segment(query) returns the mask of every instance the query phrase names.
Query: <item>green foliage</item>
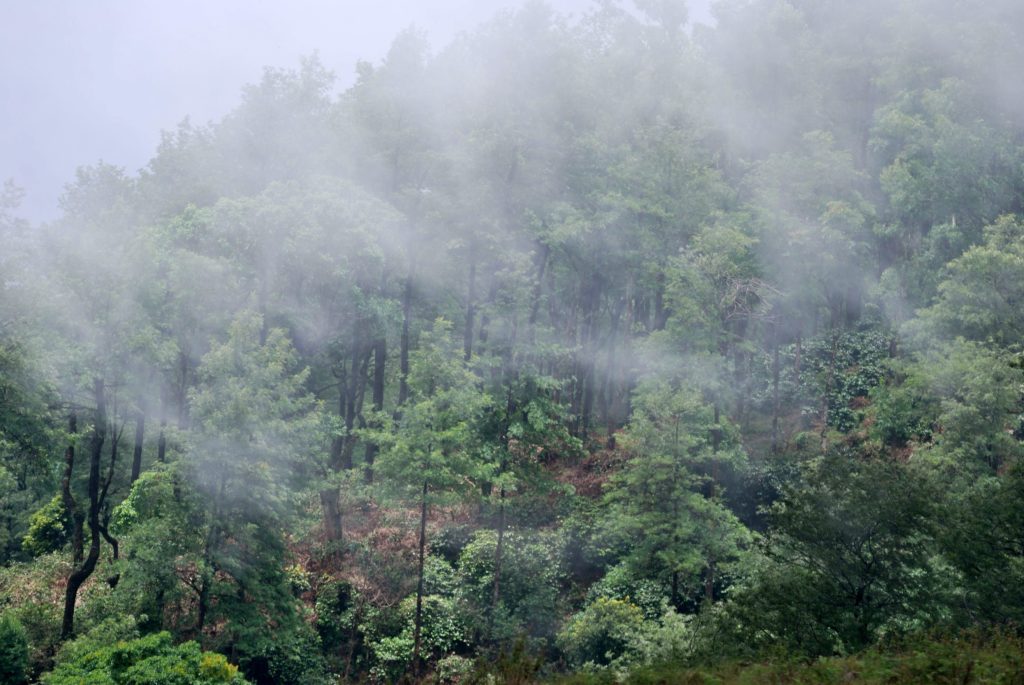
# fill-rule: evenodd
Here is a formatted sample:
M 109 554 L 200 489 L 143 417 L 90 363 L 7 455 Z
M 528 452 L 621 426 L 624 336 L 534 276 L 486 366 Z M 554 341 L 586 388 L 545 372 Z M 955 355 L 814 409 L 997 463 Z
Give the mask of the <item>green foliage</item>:
M 624 600 L 599 597 L 581 612 L 572 616 L 558 636 L 558 645 L 572 667 L 582 668 L 588 665 L 605 666 L 622 656 L 630 646 L 631 638 L 643 625 L 643 612 L 636 606 Z
M 477 388 L 477 379 L 464 361 L 451 332 L 451 323 L 438 318 L 432 330 L 421 335 L 421 346 L 410 361 L 409 385 L 411 394 L 408 404 L 403 406 L 399 421 L 385 423 L 384 429 L 368 433 L 368 437 L 381 445 L 382 451 L 376 466 L 382 477 L 392 487 L 404 488 L 404 496 L 415 501 L 419 499 L 421 488 L 432 499 L 458 493 L 465 493 L 467 484 L 489 473 L 491 467 L 480 459 L 473 426 L 491 399 Z
M 52 508 L 51 498 L 56 482 L 49 455 L 55 452 L 59 432 L 53 425 L 53 413 L 47 405 L 53 401 L 53 393 L 47 382 L 47 373 L 36 353 L 30 351 L 31 331 L 8 321 L 5 316 L 23 315 L 8 311 L 0 304 L 0 566 L 24 556 L 22 549 L 26 535 L 35 540 L 29 530 L 36 514 L 55 523 L 61 518 Z M 40 519 L 39 546 L 26 551 L 34 555 L 61 545 L 60 526 L 48 526 Z M 0 284 L 0 300 L 5 299 L 4 286 Z M 5 277 L 0 268 L 0 281 Z
M 781 645 L 792 652 L 818 655 L 865 648 L 881 636 L 932 624 L 943 619 L 943 607 L 949 600 L 942 579 L 949 575 L 937 558 L 935 511 L 939 499 L 933 483 L 920 470 L 881 458 L 839 450 L 806 465 L 802 480 L 790 484 L 769 511 L 770 527 L 765 539 L 765 558 L 735 591 L 725 619 L 742 626 L 736 646 L 748 653 Z
M 668 608 L 668 599 L 662 586 L 649 579 L 637 576 L 627 563 L 611 567 L 604 576 L 588 589 L 588 601 L 593 601 L 600 597 L 622 600 L 635 604 L 643 613 L 645 619 L 655 619 L 663 615 Z
M 1021 446 L 1015 435 L 1019 421 L 1021 384 L 1024 380 L 1024 371 L 1017 364 L 1015 354 L 977 343 L 957 340 L 951 343 L 939 344 L 921 354 L 918 363 L 912 369 L 916 378 L 912 384 L 924 392 L 928 405 L 938 401 L 938 410 L 932 420 L 936 427 L 927 456 L 949 473 L 970 479 L 976 474 L 994 472 L 1015 462 L 1021 456 Z
M 1024 226 L 1018 216 L 1005 215 L 984 228 L 984 243 L 969 248 L 945 266 L 943 279 L 938 286 L 938 298 L 934 304 L 920 313 L 920 321 L 909 325 L 911 335 L 927 344 L 936 336 L 960 336 L 973 341 L 995 343 L 1003 346 L 1018 343 L 1024 334 L 1024 318 L 1020 312 L 1021 284 L 1024 273 Z
M 421 639 L 424 658 L 434 661 L 454 653 L 467 653 L 471 636 L 466 613 L 455 599 L 436 595 L 426 595 L 423 599 L 423 619 Z M 410 596 L 401 601 L 396 616 L 397 622 L 387 634 L 368 635 L 368 646 L 372 656 L 371 674 L 392 683 L 406 672 L 412 657 L 414 644 L 414 630 L 415 596 Z
M 470 604 L 480 627 L 491 626 L 491 639 L 511 645 L 523 633 L 537 639 L 549 639 L 554 635 L 561 613 L 560 593 L 566 573 L 563 562 L 565 542 L 560 534 L 541 531 L 506 531 L 503 542 L 500 588 L 500 604 L 495 615 L 491 618 L 497 534 L 490 529 L 477 532 L 463 550 L 458 560 L 457 595 Z
M 757 685 L 782 682 L 797 685 L 837 685 L 848 683 L 867 685 L 914 685 L 925 682 L 934 683 L 1015 683 L 1019 681 L 1022 667 L 1020 657 L 1022 646 L 1020 638 L 1008 633 L 997 633 L 990 636 L 968 633 L 956 637 L 918 636 L 908 640 L 876 647 L 856 655 L 812 660 L 795 660 L 784 656 L 761 662 L 740 661 L 699 668 L 688 667 L 685 663 L 668 660 L 632 670 L 624 677 L 613 678 L 607 673 L 581 674 L 557 680 L 558 683 L 582 685 L 615 682 L 637 685 Z
M 1024 335 L 1024 131 L 1016 75 L 1024 70 L 1020 2 L 737 0 L 716 2 L 714 26 L 689 27 L 683 0 L 606 1 L 580 22 L 533 2 L 435 49 L 415 30 L 402 34 L 380 64 L 359 63 L 356 83 L 344 92 L 314 56 L 292 69 L 268 69 L 223 120 L 166 133 L 151 163 L 137 175 L 104 163 L 80 169 L 61 201 L 62 217 L 36 229 L 16 216 L 22 192 L 9 182 L 0 193 L 0 604 L 25 627 L 31 680 L 59 661 L 53 682 L 232 681 L 235 667 L 199 647 L 224 652 L 256 683 L 384 682 L 410 677 L 418 542 L 425 543 L 423 657 L 438 681 L 530 683 L 562 666 L 600 671 L 604 680 L 671 681 L 673 666 L 778 653 L 799 658 L 849 652 L 929 625 L 1022 622 Z M 806 663 L 784 659 L 751 668 L 686 673 L 692 680 L 796 680 L 965 678 L 951 655 L 957 643 Z M 71 565 L 67 507 L 83 520 L 98 484 L 106 499 L 100 511 L 99 565 L 78 596 L 78 627 L 89 633 L 58 651 L 60 609 Z M 105 382 L 108 426 L 88 426 L 96 398 L 82 392 L 96 380 Z M 85 435 L 105 432 L 99 468 L 90 473 Z M 137 445 L 141 475 L 125 463 Z
M 880 328 L 865 328 L 836 335 L 834 340 L 824 337 L 808 341 L 804 351 L 803 389 L 804 412 L 813 415 L 820 414 L 822 394 L 827 397 L 828 425 L 845 434 L 858 427 L 866 415 L 860 408 L 886 375 L 892 339 L 890 332 Z
M 941 538 L 948 557 L 964 577 L 963 620 L 972 623 L 980 621 L 1011 625 L 1024 623 L 1024 504 L 1024 465 L 1017 463 L 1000 477 L 980 478 L 961 496 L 950 502 L 950 512 Z
M 642 385 L 635 396 L 633 418 L 621 442 L 630 459 L 610 478 L 605 497 L 607 507 L 605 544 L 609 558 L 624 558 L 638 576 L 653 580 L 672 593 L 670 600 L 681 608 L 683 597 L 696 590 L 702 575 L 737 561 L 749 539 L 744 527 L 723 504 L 714 478 L 718 465 L 743 464 L 744 456 L 728 426 L 714 423 L 714 409 L 690 388 L 676 388 L 662 381 L 652 381 Z
M 70 522 L 68 513 L 60 494 L 56 494 L 47 504 L 32 515 L 29 521 L 29 528 L 22 542 L 22 548 L 34 555 L 39 555 L 57 551 L 62 548 L 68 539 L 70 530 Z
M 28 681 L 29 649 L 27 632 L 15 615 L 10 612 L 5 612 L 0 615 L 0 680 L 11 685 L 22 685 Z
M 121 640 L 114 643 L 100 644 L 95 642 L 77 647 L 70 658 L 61 661 L 55 670 L 43 677 L 44 685 L 66 685 L 86 683 L 99 685 L 209 685 L 220 683 L 243 685 L 248 682 L 238 673 L 238 669 L 220 655 L 202 651 L 194 641 L 174 646 L 169 633 L 161 632 L 140 638 Z

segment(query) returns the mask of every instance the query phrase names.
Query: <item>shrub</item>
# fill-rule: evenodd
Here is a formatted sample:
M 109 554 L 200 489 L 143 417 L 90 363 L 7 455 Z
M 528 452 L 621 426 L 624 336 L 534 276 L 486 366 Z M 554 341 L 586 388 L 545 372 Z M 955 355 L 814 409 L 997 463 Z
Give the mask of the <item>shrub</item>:
M 599 597 L 582 611 L 574 615 L 558 635 L 557 643 L 571 665 L 578 668 L 590 665 L 607 666 L 626 652 L 630 645 L 631 637 L 641 630 L 644 622 L 643 613 L 636 605 L 624 600 Z
M 27 682 L 27 671 L 29 662 L 28 639 L 25 629 L 13 614 L 6 612 L 0 616 L 0 682 L 17 685 Z
M 228 662 L 222 655 L 202 652 L 197 643 L 187 642 L 180 645 L 173 645 L 169 632 L 161 632 L 149 636 L 102 645 L 97 644 L 92 636 L 83 639 L 52 672 L 44 676 L 42 682 L 46 685 L 143 685 L 179 685 L 184 682 L 193 685 L 246 685 L 247 681 L 238 673 L 238 668 Z

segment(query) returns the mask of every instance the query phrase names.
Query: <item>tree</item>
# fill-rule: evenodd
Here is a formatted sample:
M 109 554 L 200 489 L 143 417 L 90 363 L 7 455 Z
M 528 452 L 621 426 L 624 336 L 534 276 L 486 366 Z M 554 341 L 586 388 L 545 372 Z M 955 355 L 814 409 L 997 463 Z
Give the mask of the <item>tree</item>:
M 431 331 L 421 336 L 420 346 L 411 359 L 409 380 L 410 396 L 398 419 L 390 422 L 384 429 L 370 434 L 382 447 L 377 466 L 383 480 L 392 484 L 405 501 L 419 501 L 418 568 L 414 625 L 413 672 L 419 674 L 428 511 L 430 505 L 473 492 L 476 480 L 488 475 L 487 465 L 480 459 L 474 427 L 489 399 L 478 387 L 478 379 L 467 366 L 464 355 L 451 335 L 451 323 L 439 318 Z
M 885 632 L 916 625 L 933 625 L 942 609 L 942 570 L 934 565 L 936 505 L 941 501 L 927 473 L 882 457 L 836 449 L 804 465 L 800 477 L 784 487 L 780 499 L 769 509 L 769 527 L 764 543 L 765 562 L 736 590 L 731 611 L 741 626 L 748 647 L 763 648 L 780 643 L 797 652 L 815 655 L 866 648 Z
M 318 402 L 303 388 L 309 371 L 297 368 L 297 357 L 283 329 L 271 328 L 264 337 L 261 316 L 248 310 L 235 317 L 226 340 L 211 347 L 199 370 L 200 383 L 190 396 L 195 427 L 188 469 L 201 495 L 201 524 L 192 531 L 177 531 L 202 537 L 195 578 L 189 581 L 197 595 L 194 634 L 201 637 L 211 623 L 227 622 L 207 639 L 218 647 L 235 649 L 248 673 L 273 668 L 275 645 L 310 631 L 302 622 L 285 571 L 285 536 L 294 494 L 301 486 L 299 465 L 326 447 Z M 320 662 L 306 659 L 304 673 L 291 676 L 310 683 L 319 677 Z
M 1019 304 L 1024 296 L 1024 224 L 1017 216 L 1005 215 L 983 229 L 984 242 L 968 249 L 945 266 L 943 279 L 939 282 L 937 302 L 919 314 L 920 320 L 912 325 L 910 332 L 924 344 L 939 336 L 962 336 L 966 339 L 1005 346 L 1018 342 L 1024 335 L 1024 319 Z
M 654 579 L 667 589 L 672 606 L 681 610 L 690 597 L 685 595 L 703 575 L 705 600 L 710 604 L 714 599 L 715 573 L 739 558 L 750 537 L 745 528 L 723 504 L 720 491 L 715 486 L 714 464 L 723 463 L 742 464 L 743 454 L 730 436 L 724 441 L 717 437 L 724 428 L 715 422 L 715 411 L 693 389 L 651 380 L 639 388 L 634 400 L 634 415 L 623 437 L 623 448 L 629 456 L 622 469 L 610 478 L 605 498 L 608 509 L 606 525 L 618 550 L 639 576 Z

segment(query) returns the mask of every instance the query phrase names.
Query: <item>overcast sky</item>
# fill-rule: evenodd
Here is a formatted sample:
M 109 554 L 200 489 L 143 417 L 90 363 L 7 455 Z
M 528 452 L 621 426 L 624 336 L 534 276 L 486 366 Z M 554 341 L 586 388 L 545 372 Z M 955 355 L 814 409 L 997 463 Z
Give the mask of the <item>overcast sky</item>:
M 78 166 L 103 161 L 125 167 L 130 173 L 144 167 L 156 149 L 161 130 L 172 129 L 187 115 L 198 124 L 218 119 L 237 105 L 241 86 L 259 80 L 264 66 L 297 67 L 299 58 L 318 50 L 322 62 L 337 73 L 341 87 L 352 83 L 356 60 L 381 60 L 397 33 L 413 24 L 426 32 L 436 50 L 460 32 L 470 30 L 502 9 L 523 4 L 516 0 L 9 0 L 0 10 L 0 181 L 11 178 L 28 192 L 19 214 L 38 222 L 56 217 L 58 196 Z M 578 16 L 592 6 L 591 0 L 547 0 L 558 12 Z M 708 0 L 690 2 L 692 18 L 706 21 Z

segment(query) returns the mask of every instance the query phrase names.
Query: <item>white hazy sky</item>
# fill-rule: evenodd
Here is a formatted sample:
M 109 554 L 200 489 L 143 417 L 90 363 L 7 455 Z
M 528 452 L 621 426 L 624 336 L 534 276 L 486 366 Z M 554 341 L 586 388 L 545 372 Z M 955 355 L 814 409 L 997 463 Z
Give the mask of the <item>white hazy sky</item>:
M 11 178 L 28 192 L 19 214 L 38 222 L 56 217 L 58 196 L 78 166 L 104 160 L 133 172 L 146 165 L 155 150 L 161 130 L 173 128 L 187 115 L 197 124 L 220 118 L 236 105 L 242 85 L 259 80 L 264 66 L 297 67 L 299 58 L 318 50 L 322 62 L 337 73 L 342 87 L 352 83 L 356 60 L 381 60 L 398 31 L 413 25 L 426 32 L 436 49 L 460 32 L 470 30 L 502 9 L 521 5 L 518 0 L 91 0 L 0 0 L 0 179 Z M 547 0 L 557 12 L 578 16 L 592 6 L 591 0 Z M 691 18 L 706 21 L 708 0 L 691 1 Z

